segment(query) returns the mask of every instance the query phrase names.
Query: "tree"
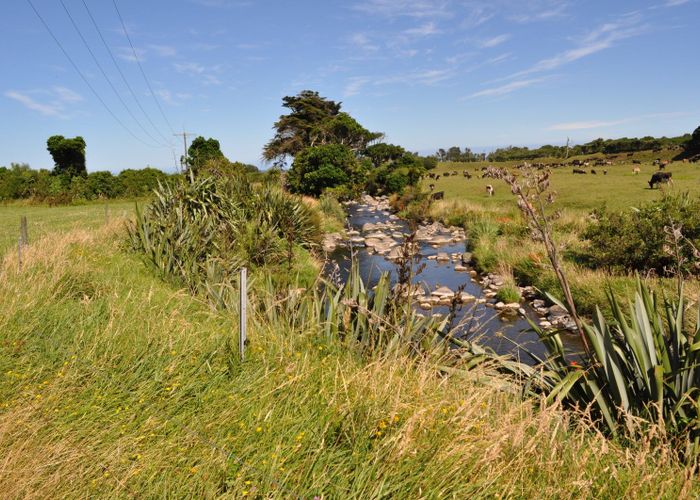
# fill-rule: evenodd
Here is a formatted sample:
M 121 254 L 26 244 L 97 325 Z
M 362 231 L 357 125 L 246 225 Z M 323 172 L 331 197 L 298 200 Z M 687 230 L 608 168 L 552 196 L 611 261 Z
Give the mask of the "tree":
M 350 147 L 338 144 L 329 144 L 319 146 L 310 147 L 298 153 L 287 176 L 287 180 L 290 190 L 297 193 L 318 196 L 326 189 L 344 185 L 363 184 L 365 171 L 358 162 Z
M 692 153 L 700 153 L 700 126 L 693 131 L 688 147 L 688 151 Z
M 60 135 L 53 135 L 47 141 L 47 148 L 53 159 L 55 166 L 53 172 L 54 174 L 67 177 L 69 179 L 75 176 L 83 176 L 87 175 L 85 156 L 86 143 L 82 137 L 78 136 L 72 139 L 66 138 Z
M 212 138 L 206 139 L 199 135 L 197 138 L 193 140 L 188 150 L 188 155 L 186 159 L 187 168 L 197 174 L 209 160 L 225 158 L 220 148 L 220 144 L 218 140 Z
M 372 161 L 373 165 L 377 167 L 388 161 L 393 161 L 399 158 L 406 153 L 405 149 L 400 146 L 386 143 L 377 143 L 366 148 L 363 154 Z
M 263 156 L 266 160 L 283 163 L 287 156 L 295 156 L 306 148 L 330 144 L 341 144 L 356 152 L 363 150 L 371 141 L 380 138 L 383 134 L 370 132 L 362 126 L 348 114 L 340 111 L 342 104 L 320 96 L 318 92 L 306 90 L 294 96 L 287 96 L 283 98 L 283 107 L 290 109 L 290 114 L 280 116 L 279 120 L 274 124 L 275 136 L 266 145 L 263 150 Z

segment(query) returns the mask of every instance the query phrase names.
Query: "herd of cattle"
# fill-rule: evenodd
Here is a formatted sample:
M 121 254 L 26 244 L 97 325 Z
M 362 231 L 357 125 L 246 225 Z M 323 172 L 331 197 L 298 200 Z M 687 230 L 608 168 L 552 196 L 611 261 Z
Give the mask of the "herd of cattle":
M 618 155 L 611 155 L 604 159 L 586 160 L 573 160 L 569 162 L 541 163 L 533 163 L 525 162 L 515 166 L 519 169 L 532 168 L 543 169 L 547 168 L 552 169 L 570 166 L 573 174 L 583 175 L 588 174 L 597 175 L 598 171 L 592 167 L 605 167 L 614 165 L 613 161 Z M 648 183 L 651 190 L 661 184 L 672 184 L 672 173 L 665 171 L 666 167 L 671 164 L 671 161 L 658 159 L 653 160 L 653 165 L 657 167 L 658 171 L 654 173 Z M 456 176 L 460 175 L 459 171 L 450 171 L 441 173 L 427 173 L 428 177 L 433 180 L 437 180 L 442 177 Z M 475 173 L 480 173 L 482 178 L 492 177 L 493 167 L 487 166 L 474 168 Z M 432 200 L 444 199 L 444 192 L 433 192 L 436 186 L 432 182 L 429 186 Z M 641 160 L 632 160 L 633 167 L 632 173 L 637 176 L 641 171 Z M 700 163 L 700 154 L 688 159 L 681 160 L 685 163 Z M 460 173 L 465 179 L 471 179 L 474 175 L 466 169 Z M 486 185 L 486 196 L 493 196 L 494 190 L 493 185 Z M 608 175 L 608 168 L 601 169 L 603 175 Z M 631 152 L 626 156 L 632 156 Z

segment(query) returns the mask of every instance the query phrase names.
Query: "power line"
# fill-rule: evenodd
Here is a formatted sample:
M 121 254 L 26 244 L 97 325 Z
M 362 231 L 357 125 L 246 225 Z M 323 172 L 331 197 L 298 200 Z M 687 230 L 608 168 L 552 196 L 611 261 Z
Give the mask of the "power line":
M 112 51 L 106 41 L 102 33 L 85 0 L 81 0 L 104 46 L 111 58 L 114 65 L 137 105 L 150 124 L 162 139 L 169 144 L 171 143 L 155 124 L 142 105 L 136 94 L 129 83 L 117 61 Z
M 158 145 L 163 146 L 142 124 L 136 117 L 127 105 L 104 70 L 78 26 L 64 2 L 64 0 L 59 0 L 63 8 L 70 20 L 72 24 L 96 65 L 114 93 L 125 109 L 134 121 L 148 137 Z
M 45 28 L 83 81 L 115 121 L 135 139 L 144 144 L 150 146 L 134 133 L 119 119 L 94 88 L 65 49 L 36 8 L 31 0 L 26 0 Z
M 173 128 L 168 120 L 156 95 L 144 71 L 139 59 L 136 51 L 127 30 L 123 19 L 117 5 L 116 0 L 111 0 L 114 6 L 121 23 L 124 33 L 128 40 L 136 62 L 152 96 L 164 120 L 173 134 L 174 134 Z

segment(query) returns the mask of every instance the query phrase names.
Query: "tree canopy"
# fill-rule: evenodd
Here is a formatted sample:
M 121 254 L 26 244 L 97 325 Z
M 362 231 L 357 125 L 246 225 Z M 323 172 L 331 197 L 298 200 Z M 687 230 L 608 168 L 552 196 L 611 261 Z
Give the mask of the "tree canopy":
M 71 139 L 58 135 L 53 135 L 47 141 L 47 149 L 51 155 L 55 163 L 53 173 L 71 178 L 75 176 L 82 176 L 87 175 L 85 156 L 86 143 L 80 135 Z
M 220 148 L 220 144 L 218 140 L 212 138 L 206 139 L 199 135 L 198 137 L 194 139 L 188 149 L 188 155 L 186 159 L 187 168 L 195 173 L 197 173 L 209 160 L 225 158 Z
M 348 114 L 341 111 L 341 103 L 320 96 L 318 92 L 305 90 L 294 96 L 287 96 L 283 98 L 283 107 L 289 109 L 290 113 L 281 116 L 274 125 L 275 135 L 266 145 L 263 150 L 263 156 L 266 160 L 282 163 L 287 156 L 295 156 L 306 148 L 330 144 L 339 144 L 347 147 L 354 152 L 362 151 L 371 141 L 381 138 L 383 134 L 367 130 Z
M 364 172 L 352 151 L 349 147 L 339 144 L 326 144 L 319 146 L 314 146 L 305 149 L 297 155 L 287 177 L 287 182 L 292 192 L 318 196 L 326 189 L 355 184 L 360 184 L 364 182 L 363 176 Z

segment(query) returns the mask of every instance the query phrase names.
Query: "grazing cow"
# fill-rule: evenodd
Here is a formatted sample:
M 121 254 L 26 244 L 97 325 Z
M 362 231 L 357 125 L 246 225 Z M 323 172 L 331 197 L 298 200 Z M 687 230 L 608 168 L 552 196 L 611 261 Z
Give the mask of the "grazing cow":
M 635 164 L 640 164 L 643 163 L 639 160 L 633 160 L 632 163 Z
M 468 179 L 472 177 L 472 175 L 466 170 L 463 171 L 463 176 Z
M 661 161 L 660 159 L 656 159 L 653 161 L 653 165 L 658 165 L 662 162 Z
M 491 186 L 490 184 L 486 186 L 486 192 L 489 197 L 493 196 L 495 191 L 492 185 Z
M 597 173 L 595 169 L 591 169 L 590 173 L 593 175 L 596 175 Z
M 608 174 L 608 170 L 606 169 L 604 170 L 603 171 L 603 175 L 607 175 Z
M 672 172 L 663 172 L 659 171 L 654 173 L 648 183 L 649 183 L 650 189 L 654 189 L 655 185 L 663 183 L 667 183 L 672 185 Z
M 442 191 L 438 192 L 432 193 L 430 199 L 433 200 L 443 200 L 444 198 L 444 191 Z
M 432 192 L 434 190 L 435 186 L 436 185 L 431 183 L 429 186 L 430 191 Z
M 638 175 L 641 171 L 642 170 L 638 167 L 634 167 L 632 171 L 634 175 Z
M 632 157 L 634 153 L 627 153 L 627 157 Z
M 582 169 L 576 168 L 574 168 L 572 173 L 575 174 L 586 174 L 586 171 Z
M 446 177 L 450 176 L 450 173 L 449 172 L 446 172 L 442 174 L 444 176 L 442 177 Z

